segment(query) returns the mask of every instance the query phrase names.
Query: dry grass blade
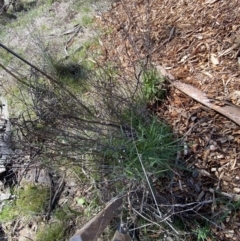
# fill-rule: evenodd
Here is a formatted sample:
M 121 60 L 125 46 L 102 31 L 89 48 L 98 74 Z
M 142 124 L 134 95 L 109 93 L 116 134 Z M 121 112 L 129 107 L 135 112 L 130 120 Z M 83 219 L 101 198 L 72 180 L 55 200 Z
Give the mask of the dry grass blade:
M 161 223 L 162 221 L 166 223 L 176 234 L 179 234 L 177 230 L 172 226 L 166 218 L 163 221 L 162 218 L 163 217 L 158 204 L 154 193 L 148 177 L 144 166 L 142 161 L 142 157 L 141 154 L 139 154 L 136 144 L 135 146 L 137 155 L 138 155 L 139 162 L 141 163 L 142 169 L 144 173 L 146 181 L 147 181 L 149 188 L 151 192 L 152 196 L 153 199 L 157 209 L 158 217 L 160 220 Z M 142 216 L 141 213 L 140 216 Z

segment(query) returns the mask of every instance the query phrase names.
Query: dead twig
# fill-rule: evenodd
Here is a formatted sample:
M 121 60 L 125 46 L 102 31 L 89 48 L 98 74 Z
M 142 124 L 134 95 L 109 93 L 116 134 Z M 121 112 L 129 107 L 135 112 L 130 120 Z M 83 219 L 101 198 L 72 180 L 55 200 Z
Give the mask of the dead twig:
M 230 119 L 240 126 L 240 109 L 239 107 L 232 104 L 231 105 L 223 106 L 219 106 L 213 103 L 211 99 L 209 99 L 205 93 L 195 87 L 192 86 L 188 84 L 186 84 L 180 81 L 175 80 L 173 76 L 169 75 L 165 69 L 161 66 L 157 66 L 157 70 L 160 71 L 161 75 L 167 78 L 170 83 L 176 88 L 190 97 L 202 104 Z
M 65 176 L 64 176 L 61 181 L 59 185 L 57 190 L 55 191 L 53 196 L 51 197 L 49 205 L 48 210 L 45 216 L 45 219 L 48 220 L 50 216 L 50 214 L 53 209 L 57 198 L 62 191 L 64 187 L 65 184 L 64 179 L 65 181 Z

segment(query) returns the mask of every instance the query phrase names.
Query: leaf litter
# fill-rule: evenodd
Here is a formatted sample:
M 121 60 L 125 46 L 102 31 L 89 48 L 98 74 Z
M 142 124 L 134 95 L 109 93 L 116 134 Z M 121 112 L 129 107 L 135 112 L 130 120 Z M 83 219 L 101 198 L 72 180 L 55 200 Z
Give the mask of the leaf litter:
M 235 115 L 239 120 L 239 104 L 240 74 L 239 70 L 240 38 L 240 2 L 236 0 L 231 1 L 205 0 L 200 1 L 196 0 L 159 0 L 149 1 L 137 0 L 131 1 L 124 0 L 113 3 L 111 10 L 103 16 L 99 22 L 104 25 L 107 29 L 111 29 L 111 33 L 101 38 L 101 43 L 104 55 L 102 59 L 104 63 L 110 61 L 117 61 L 122 68 L 130 75 L 134 73 L 134 64 L 140 60 L 144 61 L 148 57 L 155 66 L 162 66 L 173 79 L 192 87 L 193 91 L 198 90 L 207 97 L 214 101 L 214 105 L 220 108 L 230 104 L 236 110 Z M 159 183 L 159 194 L 171 199 L 173 205 L 178 202 L 201 201 L 210 203 L 207 209 L 202 209 L 199 213 L 207 213 L 217 225 L 213 225 L 212 230 L 218 240 L 239 240 L 240 213 L 238 206 L 240 190 L 239 186 L 240 182 L 240 153 L 239 149 L 240 139 L 240 132 L 239 125 L 235 123 L 223 113 L 219 114 L 212 107 L 201 104 L 201 98 L 197 101 L 177 89 L 174 85 L 170 85 L 168 97 L 163 104 L 154 107 L 154 111 L 159 118 L 165 120 L 173 127 L 175 134 L 183 139 L 185 146 L 181 159 L 192 172 L 189 174 L 182 170 L 175 170 L 177 174 L 174 179 L 175 185 L 164 187 Z M 227 203 L 218 202 L 220 197 Z M 229 208 L 230 202 L 233 208 Z

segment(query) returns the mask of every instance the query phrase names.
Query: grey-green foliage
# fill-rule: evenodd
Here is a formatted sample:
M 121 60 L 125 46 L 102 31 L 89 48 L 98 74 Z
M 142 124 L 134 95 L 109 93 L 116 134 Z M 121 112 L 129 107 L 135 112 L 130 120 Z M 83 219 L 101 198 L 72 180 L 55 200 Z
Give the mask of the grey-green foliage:
M 155 69 L 151 69 L 143 72 L 143 83 L 142 87 L 143 95 L 148 101 L 155 101 L 161 99 L 162 99 L 165 97 L 166 91 L 163 86 L 164 80 L 164 78 L 159 75 Z
M 209 227 L 207 226 L 201 226 L 203 227 L 199 227 L 196 231 L 197 235 L 197 241 L 207 241 L 210 236 L 211 236 L 211 232 Z

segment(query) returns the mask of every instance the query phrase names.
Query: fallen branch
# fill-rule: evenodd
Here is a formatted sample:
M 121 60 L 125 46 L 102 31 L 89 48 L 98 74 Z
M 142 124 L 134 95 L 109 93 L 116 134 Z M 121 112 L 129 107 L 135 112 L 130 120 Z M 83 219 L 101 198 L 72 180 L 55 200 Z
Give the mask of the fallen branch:
M 79 230 L 75 233 L 75 235 L 70 238 L 70 241 L 96 241 L 113 218 L 116 217 L 117 213 L 117 209 L 122 205 L 123 201 L 122 197 L 121 197 L 113 199 L 101 212 L 100 212 L 88 222 Z
M 211 99 L 207 97 L 205 93 L 195 87 L 192 86 L 188 84 L 186 84 L 180 81 L 175 80 L 175 79 L 171 74 L 166 71 L 164 67 L 160 66 L 156 66 L 157 69 L 163 77 L 164 77 L 176 88 L 190 97 L 202 104 L 216 111 L 217 112 L 233 121 L 240 126 L 240 108 L 237 106 L 233 104 L 227 102 L 223 102 L 227 105 L 223 106 L 219 106 L 213 103 Z

